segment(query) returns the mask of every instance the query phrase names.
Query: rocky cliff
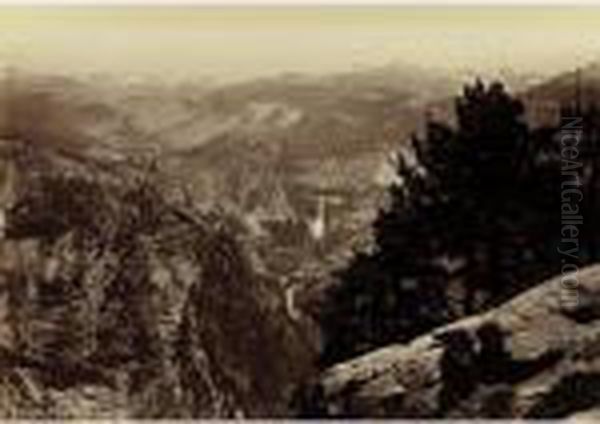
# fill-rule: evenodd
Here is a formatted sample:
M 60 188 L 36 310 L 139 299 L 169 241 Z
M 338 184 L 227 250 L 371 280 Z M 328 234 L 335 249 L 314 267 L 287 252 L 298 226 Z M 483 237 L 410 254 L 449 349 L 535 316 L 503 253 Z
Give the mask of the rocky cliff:
M 458 418 L 475 417 L 532 418 L 589 417 L 600 404 L 600 265 L 582 269 L 577 276 L 576 297 L 565 297 L 565 288 L 559 276 L 541 284 L 499 307 L 481 315 L 472 316 L 436 330 L 404 345 L 392 345 L 330 368 L 308 386 L 300 398 L 302 413 L 308 416 L 359 417 L 401 417 L 405 418 L 450 417 Z
M 10 151 L 18 176 L 2 210 L 4 237 L 0 243 L 0 418 L 172 418 L 276 416 L 285 414 L 293 383 L 302 377 L 311 361 L 311 349 L 285 311 L 285 299 L 277 284 L 254 271 L 234 224 L 227 217 L 196 209 L 194 203 L 168 184 L 152 166 L 135 167 L 97 162 L 38 146 L 34 149 L 24 148 Z

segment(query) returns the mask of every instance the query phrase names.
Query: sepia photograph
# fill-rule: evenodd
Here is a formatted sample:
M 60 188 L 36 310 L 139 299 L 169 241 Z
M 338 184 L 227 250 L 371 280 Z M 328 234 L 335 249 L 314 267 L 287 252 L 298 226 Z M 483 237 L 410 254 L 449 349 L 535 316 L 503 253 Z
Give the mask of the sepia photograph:
M 0 5 L 0 420 L 283 419 L 537 419 L 600 420 L 600 5 L 373 5 L 363 4 L 73 4 Z

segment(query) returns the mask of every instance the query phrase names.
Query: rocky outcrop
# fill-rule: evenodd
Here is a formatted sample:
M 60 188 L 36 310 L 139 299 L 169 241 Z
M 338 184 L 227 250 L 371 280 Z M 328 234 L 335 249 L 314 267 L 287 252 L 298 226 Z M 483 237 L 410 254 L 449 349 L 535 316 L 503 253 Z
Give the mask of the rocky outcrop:
M 277 285 L 254 269 L 234 224 L 225 216 L 199 211 L 191 201 L 185 201 L 158 173 L 145 166 L 136 172 L 130 165 L 99 170 L 97 165 L 40 148 L 15 158 L 23 172 L 16 188 L 14 201 L 7 205 L 5 236 L 0 245 L 0 418 L 73 418 L 187 418 L 285 415 L 293 384 L 300 379 L 310 365 L 313 353 L 287 315 L 284 296 Z
M 312 382 L 303 394 L 301 403 L 304 415 L 344 417 L 513 417 L 543 418 L 593 415 L 600 405 L 600 265 L 579 270 L 575 295 L 566 296 L 560 275 L 543 283 L 489 312 L 463 319 L 418 338 L 408 344 L 389 346 L 332 367 Z

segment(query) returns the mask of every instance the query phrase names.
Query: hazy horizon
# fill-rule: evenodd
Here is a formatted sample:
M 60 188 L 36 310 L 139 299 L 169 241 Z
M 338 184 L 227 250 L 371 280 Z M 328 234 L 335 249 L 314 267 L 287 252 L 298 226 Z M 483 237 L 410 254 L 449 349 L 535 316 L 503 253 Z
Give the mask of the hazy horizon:
M 210 77 L 223 81 L 239 80 L 290 72 L 321 74 L 400 63 L 461 75 L 465 73 L 500 74 L 505 71 L 545 76 L 584 65 L 600 57 L 600 32 L 594 23 L 600 21 L 600 8 L 456 7 L 452 8 L 400 7 L 209 8 L 56 7 L 34 8 L 11 7 L 0 10 L 0 23 L 5 31 L 0 50 L 4 62 L 38 72 L 104 72 L 178 78 Z

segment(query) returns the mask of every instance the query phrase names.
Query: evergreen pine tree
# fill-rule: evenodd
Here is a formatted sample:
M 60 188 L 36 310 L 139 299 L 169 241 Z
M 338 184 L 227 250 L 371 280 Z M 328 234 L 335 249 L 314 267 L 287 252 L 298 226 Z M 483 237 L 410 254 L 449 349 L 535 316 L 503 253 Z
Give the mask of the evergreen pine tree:
M 531 130 L 525 122 L 523 104 L 509 95 L 501 83 L 493 83 L 487 87 L 478 79 L 475 84 L 466 86 L 462 96 L 455 101 L 457 128 L 432 120 L 427 123 L 424 139 L 412 138 L 413 159 L 409 161 L 406 155 L 399 155 L 398 174 L 402 183 L 390 187 L 390 205 L 380 212 L 374 224 L 375 246 L 371 253 L 358 254 L 347 268 L 338 273 L 340 284 L 331 289 L 321 317 L 325 341 L 323 362 L 331 363 L 392 342 L 404 342 L 454 318 L 479 311 L 504 301 L 523 289 L 561 270 L 556 248 L 560 235 L 560 158 L 542 153 L 556 142 L 556 130 Z

